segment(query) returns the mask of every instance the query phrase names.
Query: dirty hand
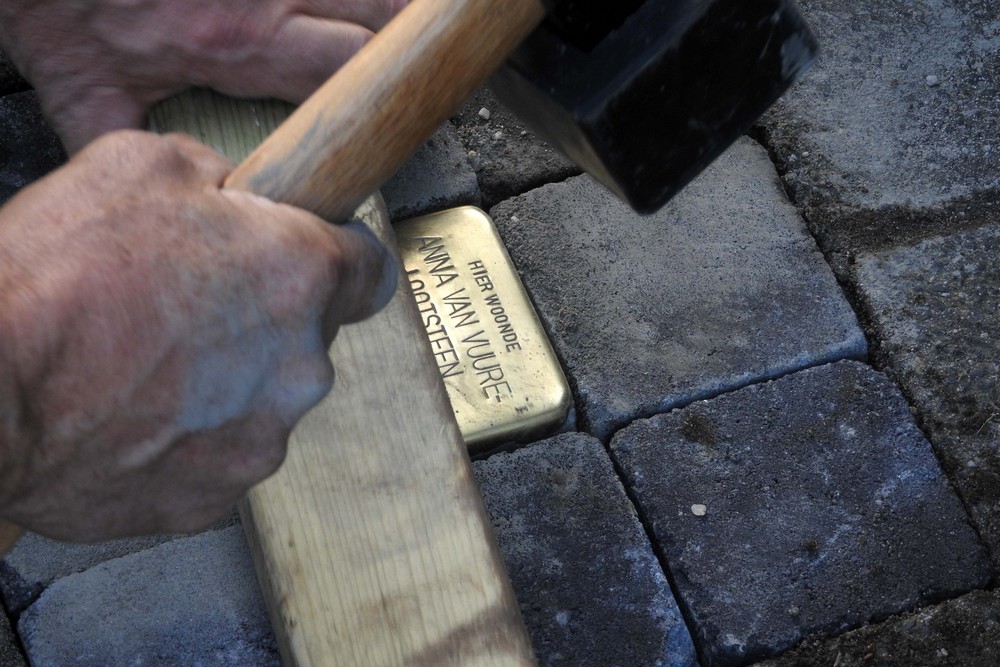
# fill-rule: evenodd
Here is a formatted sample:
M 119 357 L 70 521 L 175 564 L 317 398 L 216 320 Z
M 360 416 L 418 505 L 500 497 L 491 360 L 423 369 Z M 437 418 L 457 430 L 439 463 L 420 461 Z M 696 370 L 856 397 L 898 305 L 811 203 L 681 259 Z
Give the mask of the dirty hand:
M 71 154 L 106 130 L 140 127 L 146 110 L 158 101 L 190 86 L 210 87 L 237 96 L 273 96 L 295 102 L 303 100 L 353 54 L 409 0 L 127 0 L 4 0 L 0 5 L 0 44 L 39 93 L 45 111 Z
M 288 433 L 297 420 L 328 391 L 334 375 L 325 350 L 340 324 L 369 316 L 385 304 L 395 290 L 396 266 L 372 234 L 354 225 L 332 226 L 304 211 L 218 187 L 232 165 L 189 137 L 123 131 L 96 140 L 61 169 L 21 192 L 0 212 L 0 517 L 59 540 L 93 540 L 125 535 L 196 530 L 225 514 L 246 489 L 274 471 L 283 459 Z

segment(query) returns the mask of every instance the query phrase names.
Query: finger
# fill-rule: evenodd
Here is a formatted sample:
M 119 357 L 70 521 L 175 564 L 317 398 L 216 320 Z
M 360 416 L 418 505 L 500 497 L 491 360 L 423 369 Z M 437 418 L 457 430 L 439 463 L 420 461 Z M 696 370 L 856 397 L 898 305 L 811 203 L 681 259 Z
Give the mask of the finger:
M 300 15 L 288 19 L 260 51 L 261 63 L 256 67 L 237 70 L 227 66 L 206 75 L 210 85 L 228 94 L 250 96 L 270 96 L 301 103 L 319 87 L 372 37 L 373 33 L 360 25 Z
M 370 317 L 385 307 L 395 294 L 400 270 L 400 265 L 395 255 L 380 242 L 369 228 L 358 220 L 344 225 L 326 226 L 339 248 L 339 265 L 336 269 L 337 282 L 324 315 L 324 331 L 335 331 L 340 324 L 356 322 Z
M 225 179 L 236 166 L 234 162 L 223 156 L 210 147 L 187 135 L 179 133 L 170 133 L 162 137 L 195 168 L 196 178 L 220 188 Z
M 313 16 L 349 22 L 361 25 L 372 31 L 376 31 L 381 28 L 408 4 L 407 0 L 368 0 L 361 2 L 357 0 L 306 0 L 300 11 Z
M 147 107 L 123 90 L 112 87 L 94 87 L 86 90 L 84 94 L 74 97 L 68 94 L 67 99 L 47 99 L 44 95 L 42 101 L 43 107 L 55 130 L 62 140 L 68 155 L 75 154 L 94 139 L 104 134 L 116 130 L 141 128 Z
M 310 327 L 302 335 L 303 343 L 301 352 L 284 361 L 265 389 L 261 401 L 268 411 L 276 415 L 290 429 L 311 409 L 329 393 L 334 381 L 334 369 L 327 352 L 328 345 L 322 340 L 316 327 Z

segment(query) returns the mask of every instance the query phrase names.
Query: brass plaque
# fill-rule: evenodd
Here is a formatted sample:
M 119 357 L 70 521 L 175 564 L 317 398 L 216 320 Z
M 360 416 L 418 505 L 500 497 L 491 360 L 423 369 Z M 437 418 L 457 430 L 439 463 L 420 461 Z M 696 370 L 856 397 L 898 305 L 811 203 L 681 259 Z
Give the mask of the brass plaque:
M 562 424 L 572 401 L 566 378 L 490 216 L 476 207 L 462 207 L 397 223 L 395 229 L 405 270 L 437 363 L 464 439 L 473 453 L 503 442 L 541 434 Z

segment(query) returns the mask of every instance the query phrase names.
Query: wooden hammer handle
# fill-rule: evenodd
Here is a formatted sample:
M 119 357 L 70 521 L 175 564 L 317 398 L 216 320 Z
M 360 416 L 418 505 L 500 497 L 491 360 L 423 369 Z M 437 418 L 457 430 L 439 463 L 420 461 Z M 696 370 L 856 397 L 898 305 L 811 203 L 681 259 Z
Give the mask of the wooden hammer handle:
M 480 85 L 545 16 L 541 0 L 414 0 L 320 89 L 228 177 L 226 187 L 250 191 L 273 200 L 307 209 L 332 222 L 346 220 L 367 196 L 376 190 L 444 122 L 474 89 Z
M 18 540 L 22 534 L 22 530 L 16 525 L 0 518 L 0 557 L 6 554 Z

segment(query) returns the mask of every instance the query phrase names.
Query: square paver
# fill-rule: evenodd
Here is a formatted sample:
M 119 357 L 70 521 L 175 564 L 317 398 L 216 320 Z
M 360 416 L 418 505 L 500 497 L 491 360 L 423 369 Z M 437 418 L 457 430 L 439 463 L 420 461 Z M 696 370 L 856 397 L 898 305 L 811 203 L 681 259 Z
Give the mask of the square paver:
M 571 381 L 584 428 L 601 439 L 633 420 L 802 368 L 845 358 L 864 358 L 867 346 L 854 314 L 796 210 L 788 202 L 766 152 L 751 140 L 741 140 L 656 215 L 639 216 L 586 175 L 543 187 L 494 207 L 491 212 Z
M 800 0 L 800 5 L 822 48 L 815 66 L 795 88 L 774 106 L 762 123 L 767 142 L 774 151 L 795 200 L 804 207 L 825 251 L 850 253 L 858 249 L 878 250 L 906 238 L 915 239 L 978 222 L 1000 203 L 1000 120 L 997 110 L 1000 85 L 1000 18 L 995 2 L 976 0 L 873 0 L 859 4 L 837 0 Z
M 280 667 L 276 643 L 241 529 L 236 526 L 160 545 L 146 551 L 103 563 L 89 570 L 63 578 L 51 585 L 20 618 L 18 629 L 32 665 L 48 667 L 167 667 L 209 665 L 216 667 Z
M 744 389 L 630 426 L 615 437 L 611 448 L 667 562 L 682 605 L 692 622 L 704 667 L 732 667 L 787 650 L 811 633 L 833 634 L 987 585 L 994 574 L 989 558 L 896 387 L 886 377 L 857 362 L 840 362 Z

